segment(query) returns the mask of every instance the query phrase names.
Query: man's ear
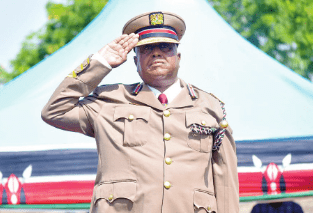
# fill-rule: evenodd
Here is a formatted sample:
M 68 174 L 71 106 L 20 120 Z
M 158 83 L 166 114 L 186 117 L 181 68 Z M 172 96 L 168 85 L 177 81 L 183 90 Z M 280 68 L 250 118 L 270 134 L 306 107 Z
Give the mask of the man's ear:
M 134 62 L 137 67 L 138 58 L 136 57 L 138 56 L 134 56 Z
M 179 59 L 180 61 L 181 59 L 181 53 L 179 52 L 178 51 L 177 55 Z

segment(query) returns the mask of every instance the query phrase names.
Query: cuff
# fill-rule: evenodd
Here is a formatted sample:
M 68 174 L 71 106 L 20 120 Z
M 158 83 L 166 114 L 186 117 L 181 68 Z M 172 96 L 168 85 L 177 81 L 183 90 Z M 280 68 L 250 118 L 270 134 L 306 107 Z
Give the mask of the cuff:
M 94 54 L 91 58 L 92 59 L 94 59 L 98 61 L 108 68 L 111 69 L 112 69 L 112 68 L 106 60 L 105 60 L 98 52 Z

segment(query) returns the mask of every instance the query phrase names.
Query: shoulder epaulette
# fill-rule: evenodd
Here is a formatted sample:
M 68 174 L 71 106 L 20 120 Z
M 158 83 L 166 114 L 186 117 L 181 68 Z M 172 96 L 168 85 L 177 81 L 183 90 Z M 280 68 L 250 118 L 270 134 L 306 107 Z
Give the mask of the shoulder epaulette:
M 220 128 L 218 130 L 215 134 L 214 139 L 212 150 L 215 151 L 219 151 L 221 144 L 222 146 L 222 141 L 225 136 L 226 128 L 228 127 L 228 123 L 226 119 L 226 116 L 225 103 L 223 102 L 214 95 L 211 93 L 208 94 L 210 95 L 219 101 L 223 114 L 222 120 L 221 120 L 219 124 Z
M 210 93 L 208 94 L 210 95 L 219 101 L 220 103 L 224 104 L 226 104 L 214 95 L 215 94 Z

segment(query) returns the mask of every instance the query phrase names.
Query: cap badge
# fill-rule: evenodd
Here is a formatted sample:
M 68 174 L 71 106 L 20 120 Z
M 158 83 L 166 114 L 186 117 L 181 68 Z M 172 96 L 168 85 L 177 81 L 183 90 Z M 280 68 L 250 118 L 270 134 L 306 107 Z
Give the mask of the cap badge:
M 164 23 L 164 17 L 163 13 L 159 12 L 157 13 L 152 13 L 149 15 L 150 25 L 163 25 Z

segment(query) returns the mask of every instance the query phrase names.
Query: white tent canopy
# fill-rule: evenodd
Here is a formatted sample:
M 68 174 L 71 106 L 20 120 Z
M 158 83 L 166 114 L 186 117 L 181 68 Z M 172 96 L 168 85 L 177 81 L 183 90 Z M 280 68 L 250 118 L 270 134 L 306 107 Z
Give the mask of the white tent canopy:
M 170 11 L 178 14 L 185 20 L 187 29 L 179 47 L 182 57 L 179 76 L 187 82 L 214 94 L 226 103 L 227 118 L 234 132 L 235 140 L 257 140 L 264 139 L 313 136 L 313 85 L 308 81 L 290 70 L 256 48 L 237 33 L 219 16 L 205 0 L 110 0 L 100 14 L 74 39 L 70 43 L 23 74 L 0 88 L 0 151 L 10 151 L 41 149 L 95 147 L 92 139 L 79 134 L 58 130 L 44 123 L 41 119 L 41 110 L 59 83 L 77 66 L 89 55 L 97 51 L 107 43 L 119 36 L 125 23 L 131 18 L 141 13 L 152 11 Z M 126 63 L 115 69 L 103 80 L 102 84 L 113 83 L 132 83 L 140 81 L 132 58 L 135 53 L 131 52 Z

